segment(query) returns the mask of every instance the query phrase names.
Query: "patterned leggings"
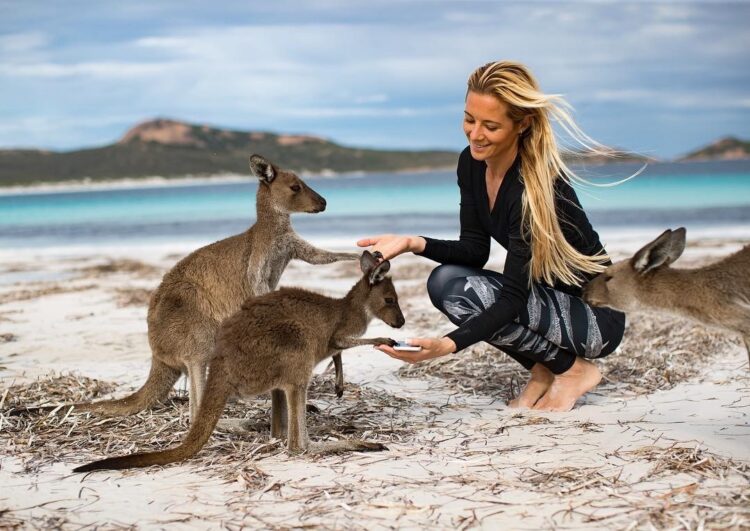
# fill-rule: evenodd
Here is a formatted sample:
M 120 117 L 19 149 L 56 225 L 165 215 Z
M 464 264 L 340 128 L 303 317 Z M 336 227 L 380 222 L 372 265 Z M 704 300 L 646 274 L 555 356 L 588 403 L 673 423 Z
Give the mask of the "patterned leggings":
M 614 310 L 589 306 L 582 299 L 545 286 L 534 285 L 530 292 L 527 305 L 516 320 L 497 331 L 487 342 L 507 353 L 529 370 L 536 362 L 541 363 L 555 374 L 561 374 L 572 366 L 577 356 L 588 358 L 596 358 L 608 355 L 619 345 L 624 332 L 625 314 Z M 487 309 L 496 301 L 503 288 L 504 278 L 502 274 L 484 269 L 453 265 L 441 265 L 432 272 L 427 283 L 428 292 L 433 305 L 446 315 L 455 325 L 461 325 Z

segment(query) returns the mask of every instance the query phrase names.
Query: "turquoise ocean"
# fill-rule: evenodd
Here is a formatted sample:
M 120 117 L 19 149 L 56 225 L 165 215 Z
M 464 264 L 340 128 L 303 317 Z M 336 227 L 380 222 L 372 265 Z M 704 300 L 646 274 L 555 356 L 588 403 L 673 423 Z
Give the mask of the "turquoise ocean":
M 171 242 L 208 242 L 242 231 L 254 221 L 256 180 L 249 176 L 246 181 L 191 184 L 136 185 L 127 188 L 45 192 L 10 190 L 0 194 L 0 249 L 43 247 L 117 245 Z M 685 226 L 689 229 L 711 229 L 720 234 L 725 227 L 750 237 L 750 160 L 689 163 L 657 163 L 649 165 L 640 175 L 622 184 L 610 187 L 589 186 L 577 187 L 579 197 L 596 230 L 653 228 L 655 234 L 667 227 Z M 358 238 L 384 232 L 419 234 L 453 238 L 458 232 L 458 191 L 454 170 L 405 173 L 374 173 L 331 177 L 303 176 L 309 185 L 327 199 L 327 211 L 316 215 L 294 214 L 292 220 L 297 231 L 307 238 L 353 242 Z M 641 165 L 619 164 L 580 169 L 581 174 L 593 184 L 611 183 L 635 173 Z

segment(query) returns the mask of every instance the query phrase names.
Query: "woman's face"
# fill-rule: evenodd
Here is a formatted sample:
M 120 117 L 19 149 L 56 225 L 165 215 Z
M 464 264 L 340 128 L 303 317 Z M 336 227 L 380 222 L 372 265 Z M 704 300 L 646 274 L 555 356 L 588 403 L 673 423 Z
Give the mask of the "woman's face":
M 518 136 L 521 131 L 521 124 L 514 124 L 507 115 L 507 105 L 495 96 L 469 91 L 466 98 L 463 127 L 470 144 L 471 155 L 474 159 L 485 161 L 501 158 L 510 153 L 515 154 L 518 142 Z

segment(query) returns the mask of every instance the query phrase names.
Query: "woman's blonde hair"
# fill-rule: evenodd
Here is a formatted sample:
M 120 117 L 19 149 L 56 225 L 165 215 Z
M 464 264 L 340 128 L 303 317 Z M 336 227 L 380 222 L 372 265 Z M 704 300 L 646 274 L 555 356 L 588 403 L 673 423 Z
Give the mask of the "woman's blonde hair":
M 564 237 L 555 207 L 555 182 L 559 177 L 569 182 L 586 182 L 569 169 L 561 157 L 550 120 L 555 120 L 563 130 L 582 146 L 585 151 L 611 156 L 611 152 L 589 137 L 576 125 L 569 111 L 573 109 L 560 95 L 544 94 L 528 69 L 518 62 L 500 61 L 487 64 L 476 69 L 468 79 L 468 91 L 497 97 L 508 106 L 508 118 L 517 124 L 524 122 L 524 128 L 519 137 L 520 169 L 525 188 L 522 200 L 522 216 L 523 236 L 531 242 L 530 283 L 543 281 L 551 286 L 558 279 L 566 284 L 580 286 L 585 279 L 580 273 L 598 273 L 604 270 L 609 257 L 603 252 L 594 256 L 585 255 L 576 250 Z

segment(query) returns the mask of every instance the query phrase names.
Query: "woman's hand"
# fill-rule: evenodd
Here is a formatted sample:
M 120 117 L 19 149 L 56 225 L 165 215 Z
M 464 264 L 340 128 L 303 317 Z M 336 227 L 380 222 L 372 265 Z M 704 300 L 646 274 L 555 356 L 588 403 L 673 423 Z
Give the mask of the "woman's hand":
M 410 345 L 423 347 L 417 352 L 405 351 L 397 351 L 387 345 L 380 345 L 375 348 L 389 355 L 394 358 L 410 363 L 414 363 L 443 356 L 452 353 L 456 350 L 456 345 L 453 340 L 447 337 L 437 339 L 429 338 L 415 338 L 408 341 Z
M 369 250 L 373 253 L 377 251 L 382 254 L 384 260 L 389 260 L 397 256 L 406 252 L 420 252 L 424 250 L 426 242 L 423 237 L 415 236 L 409 236 L 390 234 L 386 234 L 362 239 L 356 242 L 359 247 L 373 247 Z

